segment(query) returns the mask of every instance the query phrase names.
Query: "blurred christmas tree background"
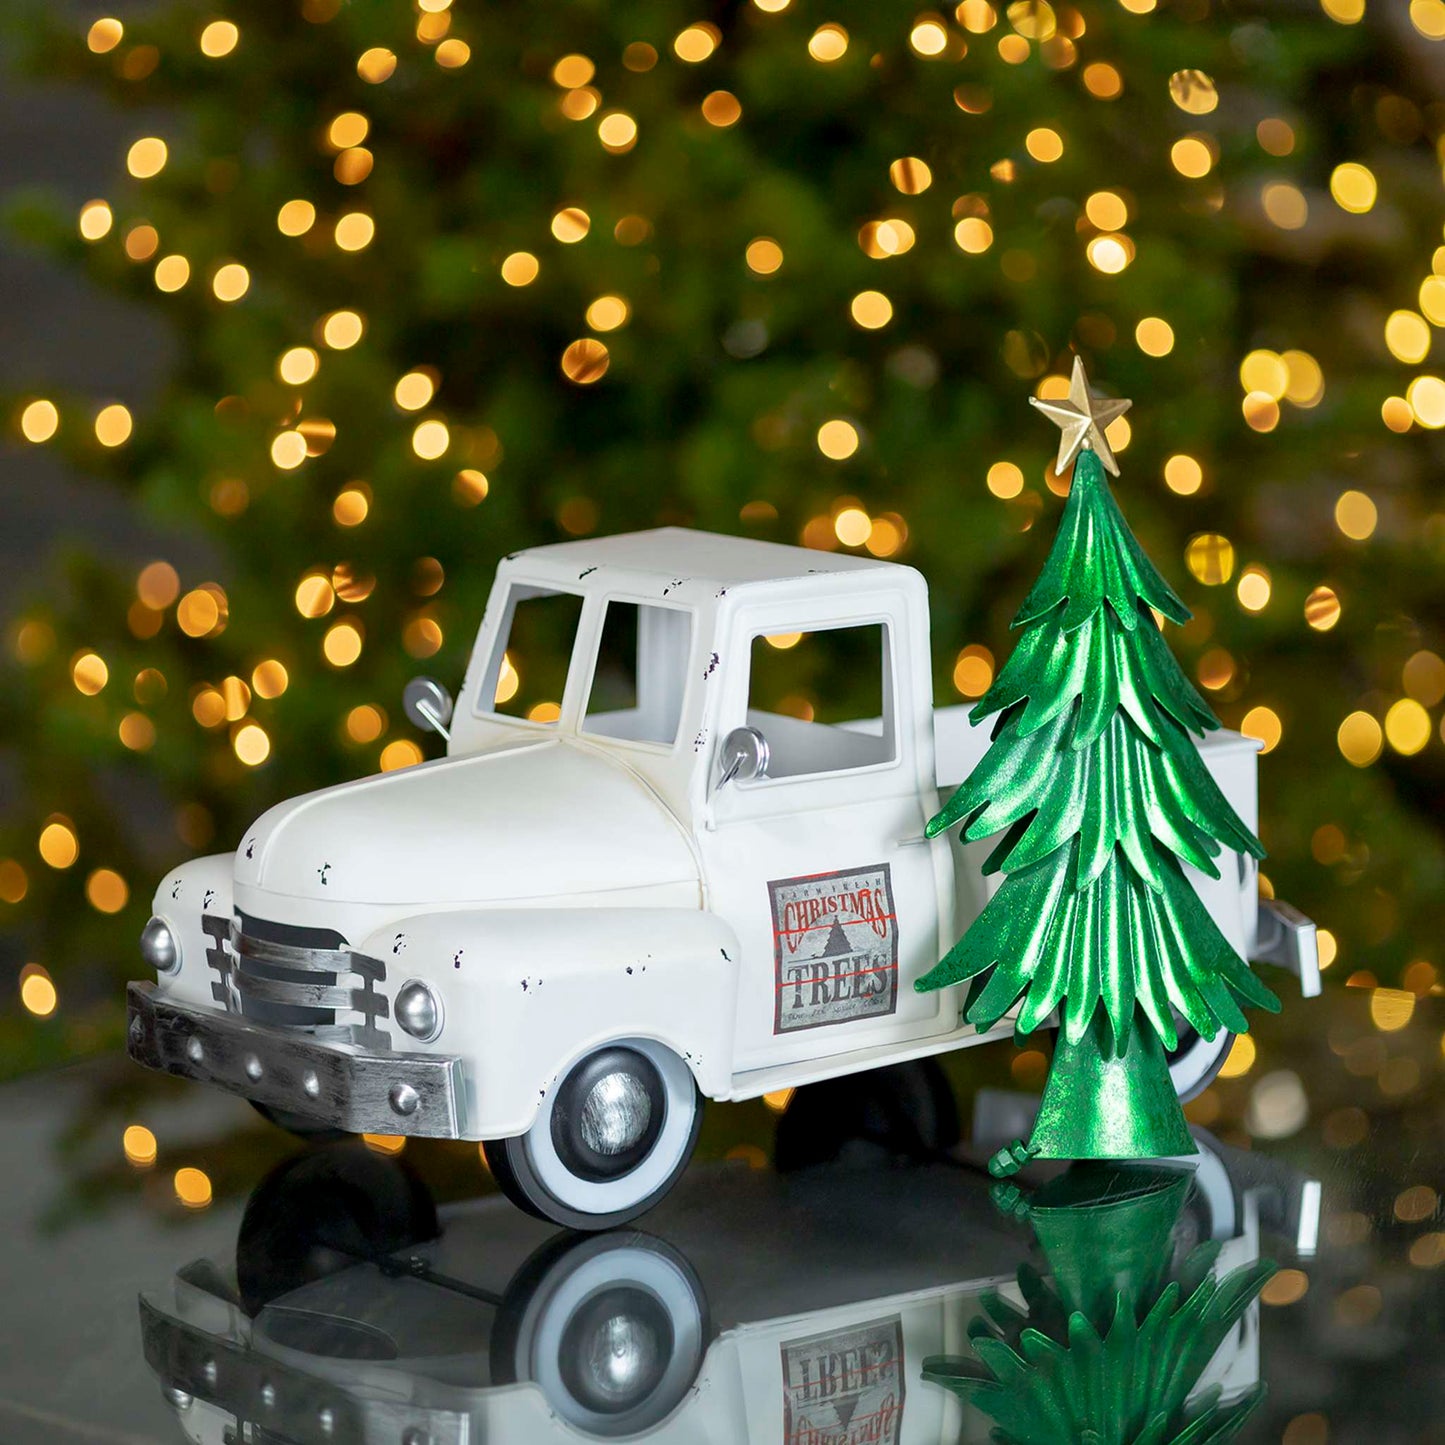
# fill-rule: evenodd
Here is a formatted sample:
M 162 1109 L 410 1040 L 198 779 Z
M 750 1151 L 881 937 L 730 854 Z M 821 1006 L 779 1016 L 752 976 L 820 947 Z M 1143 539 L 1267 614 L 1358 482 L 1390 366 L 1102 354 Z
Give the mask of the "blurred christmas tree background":
M 8 240 L 153 313 L 170 339 L 162 384 L 82 395 L 41 344 L 6 359 L 5 445 L 54 449 L 112 516 L 117 496 L 174 548 L 63 546 L 12 583 L 0 667 L 0 964 L 7 983 L 0 1056 L 9 1072 L 120 1041 L 123 991 L 156 878 L 185 855 L 227 849 L 264 806 L 303 790 L 423 756 L 398 702 L 415 671 L 459 679 L 498 556 L 538 542 L 673 523 L 896 558 L 922 569 L 933 587 L 935 692 L 941 704 L 983 693 L 1067 490 L 1024 398 L 1063 392 L 1073 349 L 1104 388 L 1136 403 L 1110 434 L 1124 472 L 1116 492 L 1135 532 L 1196 615 L 1172 641 L 1226 723 L 1261 737 L 1266 885 L 1318 918 L 1331 979 L 1424 992 L 1436 986 L 1442 846 L 1445 500 L 1436 481 L 1445 408 L 1435 329 L 1445 325 L 1445 4 L 1438 0 L 1030 0 L 936 12 L 850 0 L 481 4 L 474 0 L 244 0 L 215 7 L 170 0 L 107 17 L 49 5 L 11 8 L 6 45 L 30 82 L 93 88 L 116 117 L 111 184 L 82 204 L 57 181 L 7 197 Z

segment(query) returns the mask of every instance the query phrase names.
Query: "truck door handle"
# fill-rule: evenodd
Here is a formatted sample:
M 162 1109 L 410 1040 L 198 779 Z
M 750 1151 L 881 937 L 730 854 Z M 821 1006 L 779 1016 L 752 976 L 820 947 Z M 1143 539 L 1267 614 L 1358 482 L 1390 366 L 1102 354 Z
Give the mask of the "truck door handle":
M 900 848 L 914 846 L 925 845 L 933 841 L 924 835 L 921 834 L 916 836 L 896 840 L 893 846 Z

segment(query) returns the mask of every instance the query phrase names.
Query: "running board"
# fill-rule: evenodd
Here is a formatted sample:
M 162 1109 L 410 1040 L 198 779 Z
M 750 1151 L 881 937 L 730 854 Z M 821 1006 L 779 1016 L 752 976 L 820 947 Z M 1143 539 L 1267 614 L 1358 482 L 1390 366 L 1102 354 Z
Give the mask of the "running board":
M 818 1058 L 751 1070 L 734 1075 L 727 1093 L 718 1097 L 725 1101 L 741 1101 L 784 1089 L 820 1082 L 877 1067 L 929 1057 L 956 1049 L 1009 1038 L 1013 1031 L 1013 1019 L 1009 1017 L 982 1034 L 972 1025 L 965 1025 L 951 1032 L 900 1044 L 891 1043 Z

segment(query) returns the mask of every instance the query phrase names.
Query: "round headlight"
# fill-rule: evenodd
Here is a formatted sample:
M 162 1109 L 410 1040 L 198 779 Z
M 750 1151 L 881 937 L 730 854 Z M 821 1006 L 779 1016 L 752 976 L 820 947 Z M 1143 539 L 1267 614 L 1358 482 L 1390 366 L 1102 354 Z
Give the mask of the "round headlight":
M 414 1038 L 424 1042 L 434 1039 L 441 1031 L 442 1015 L 440 1002 L 429 986 L 419 980 L 411 980 L 404 984 L 396 994 L 394 1008 L 395 1019 L 399 1026 Z
M 154 915 L 144 927 L 140 939 L 140 950 L 145 961 L 159 973 L 171 973 L 178 970 L 182 958 L 179 940 L 165 920 Z

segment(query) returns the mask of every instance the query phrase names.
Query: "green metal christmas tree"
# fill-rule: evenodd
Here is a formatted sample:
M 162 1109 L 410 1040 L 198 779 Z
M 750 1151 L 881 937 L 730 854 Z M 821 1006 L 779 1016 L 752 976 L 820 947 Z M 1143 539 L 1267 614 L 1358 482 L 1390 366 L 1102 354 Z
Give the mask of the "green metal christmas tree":
M 984 868 L 1007 877 L 965 935 L 915 987 L 925 991 L 971 980 L 965 1017 L 981 1028 L 992 1027 L 1017 1003 L 1016 1033 L 1026 1037 L 1058 1013 L 1060 1032 L 1033 1136 L 994 1157 L 994 1173 L 1010 1173 L 1029 1158 L 1143 1158 L 1195 1152 L 1164 1056 L 1177 1043 L 1179 1018 L 1206 1039 L 1248 1029 L 1241 1003 L 1277 1010 L 1279 1003 L 1222 936 L 1183 870 L 1186 863 L 1217 878 L 1215 858 L 1224 846 L 1262 857 L 1262 846 L 1236 815 L 1206 770 L 1192 737 L 1221 725 L 1182 672 L 1162 637 L 1156 615 L 1183 624 L 1190 614 L 1138 546 L 1112 496 L 1103 472 L 1118 470 L 1103 429 L 1130 404 L 1092 397 L 1076 357 L 1068 401 L 1033 401 L 1063 429 L 1056 471 L 1062 474 L 1077 455 L 1071 491 L 1045 568 L 1013 621 L 1023 634 L 996 681 L 972 712 L 974 722 L 999 714 L 989 751 L 927 828 L 929 838 L 958 824 L 966 841 L 1006 831 Z
M 1219 1445 L 1236 1438 L 1264 1397 L 1262 1384 L 1226 1400 L 1219 1385 L 1199 1389 L 1199 1381 L 1222 1344 L 1275 1271 L 1272 1262 L 1259 1260 L 1220 1276 L 1218 1241 L 1201 1244 L 1177 1265 L 1173 1261 L 1173 1233 L 1188 1193 L 1189 1174 L 1154 1166 L 1113 1168 L 1083 1163 L 1046 1186 L 1023 1207 L 1048 1263 L 1050 1281 L 1026 1264 L 1017 1275 L 1027 1314 L 996 1293 L 984 1300 L 985 1316 L 969 1329 L 974 1357 L 930 1357 L 923 1362 L 923 1377 L 943 1385 L 996 1421 L 999 1445 L 1053 1445 L 1070 1440 L 1092 1445 Z

